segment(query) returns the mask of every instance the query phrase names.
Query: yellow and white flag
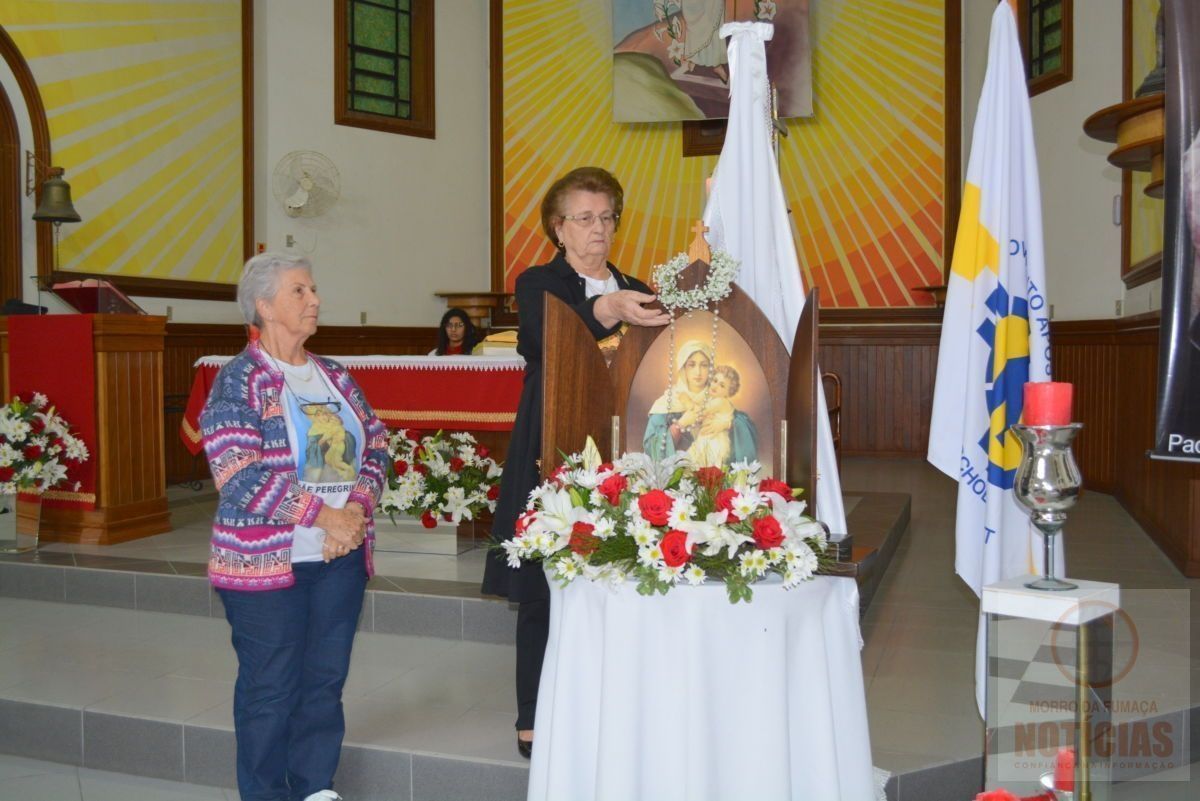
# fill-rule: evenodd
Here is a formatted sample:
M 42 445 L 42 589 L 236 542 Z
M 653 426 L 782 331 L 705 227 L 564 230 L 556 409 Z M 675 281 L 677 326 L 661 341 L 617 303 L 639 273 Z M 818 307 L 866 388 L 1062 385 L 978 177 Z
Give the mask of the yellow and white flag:
M 987 69 L 975 123 L 943 321 L 928 450 L 928 461 L 958 482 L 955 570 L 978 596 L 986 584 L 1041 570 L 1040 536 L 1032 529 L 1027 512 L 1015 502 L 1012 489 L 1021 449 L 1009 427 L 1021 420 L 1025 382 L 1050 380 L 1049 307 L 1046 293 L 1039 184 L 1026 79 L 1011 4 L 1001 1 L 993 14 Z M 977 700 L 982 715 L 984 695 L 983 621 L 981 617 L 977 649 Z

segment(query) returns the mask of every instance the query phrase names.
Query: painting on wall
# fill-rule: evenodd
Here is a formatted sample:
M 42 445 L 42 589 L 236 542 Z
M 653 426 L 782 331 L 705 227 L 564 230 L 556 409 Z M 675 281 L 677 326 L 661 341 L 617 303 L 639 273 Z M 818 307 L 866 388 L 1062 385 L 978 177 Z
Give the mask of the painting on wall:
M 942 283 L 946 233 L 957 213 L 960 126 L 956 77 L 945 65 L 958 62 L 959 5 L 938 0 L 907 0 L 904 14 L 895 14 L 891 4 L 864 4 L 855 0 L 823 0 L 811 17 L 813 39 L 823 44 L 814 53 L 814 75 L 828 87 L 857 87 L 861 90 L 821 92 L 820 115 L 783 121 L 791 135 L 780 140 L 780 169 L 805 286 L 820 286 L 823 308 L 858 309 L 933 306 L 931 295 L 912 288 Z M 610 170 L 625 186 L 624 211 L 608 260 L 625 272 L 647 280 L 654 266 L 672 258 L 691 239 L 690 228 L 704 210 L 706 181 L 715 165 L 716 155 L 683 158 L 679 123 L 625 124 L 612 122 L 612 43 L 609 5 L 591 0 L 505 0 L 495 27 L 503 82 L 502 123 L 493 127 L 493 145 L 502 151 L 502 170 L 493 170 L 494 214 L 493 290 L 510 292 L 522 270 L 551 260 L 556 249 L 542 230 L 539 211 L 542 197 L 553 181 L 575 167 L 592 163 Z
M 811 55 L 809 36 L 809 0 L 612 0 L 612 29 L 613 119 L 617 122 L 656 122 L 726 118 L 729 106 L 729 65 L 725 41 L 718 33 L 723 23 L 735 21 L 762 21 L 774 24 L 773 38 L 767 45 L 768 74 L 776 88 L 780 118 L 812 116 Z
M 212 0 L 206 3 L 122 2 L 31 3 L 20 0 L 0 0 L 0 20 L 36 83 L 44 111 L 54 165 L 65 167 L 81 222 L 62 227 L 57 266 L 47 260 L 43 281 L 104 277 L 129 294 L 231 300 L 243 261 L 249 254 L 252 225 L 252 119 L 244 113 L 248 97 L 251 39 L 244 35 L 252 20 L 252 0 Z
M 1122 275 L 1131 281 L 1131 285 L 1157 277 L 1161 268 L 1163 240 L 1164 208 L 1162 198 L 1147 195 L 1145 190 L 1152 180 L 1149 172 L 1128 170 L 1123 175 L 1122 201 L 1124 210 Z M 1155 67 L 1158 53 L 1156 25 L 1161 9 L 1161 0 L 1125 0 L 1125 21 L 1126 51 L 1124 100 L 1130 100 L 1145 78 Z

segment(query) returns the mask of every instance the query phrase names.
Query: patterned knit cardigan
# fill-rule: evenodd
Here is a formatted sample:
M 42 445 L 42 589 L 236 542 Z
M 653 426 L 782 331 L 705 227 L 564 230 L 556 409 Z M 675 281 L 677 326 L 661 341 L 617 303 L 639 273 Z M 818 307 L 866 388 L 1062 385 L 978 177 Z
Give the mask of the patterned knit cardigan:
M 294 526 L 312 526 L 324 501 L 299 485 L 283 407 L 284 377 L 254 341 L 220 370 L 200 418 L 203 444 L 220 497 L 214 522 L 208 573 L 212 584 L 219 588 L 253 591 L 285 588 L 295 583 L 290 563 Z M 374 527 L 371 516 L 380 496 L 387 474 L 386 428 L 371 409 L 360 388 L 344 367 L 332 360 L 309 354 L 346 400 L 362 424 L 365 434 L 360 473 L 347 501 L 359 502 L 367 513 L 366 556 L 368 576 L 373 574 Z

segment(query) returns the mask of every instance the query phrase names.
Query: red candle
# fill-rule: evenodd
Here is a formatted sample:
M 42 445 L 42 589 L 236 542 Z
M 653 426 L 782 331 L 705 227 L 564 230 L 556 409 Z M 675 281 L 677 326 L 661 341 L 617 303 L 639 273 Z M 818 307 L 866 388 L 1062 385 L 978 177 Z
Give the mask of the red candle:
M 1073 385 L 1065 382 L 1029 382 L 1024 385 L 1023 423 L 1027 425 L 1066 425 L 1072 422 L 1072 407 Z
M 1056 756 L 1054 774 L 1054 786 L 1056 790 L 1069 792 L 1073 792 L 1074 786 L 1075 752 L 1073 748 L 1065 747 L 1059 749 Z

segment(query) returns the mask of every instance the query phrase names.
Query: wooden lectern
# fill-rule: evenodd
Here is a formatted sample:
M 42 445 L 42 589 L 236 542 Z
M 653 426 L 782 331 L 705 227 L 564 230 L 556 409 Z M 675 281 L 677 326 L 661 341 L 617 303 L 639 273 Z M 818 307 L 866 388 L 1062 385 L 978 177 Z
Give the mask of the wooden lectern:
M 82 434 L 91 456 L 82 468 L 68 462 L 72 484 L 44 493 L 39 537 L 44 541 L 110 544 L 165 532 L 171 529 L 165 489 L 163 402 L 163 345 L 166 317 L 128 314 L 96 314 L 0 318 L 0 346 L 5 400 L 17 393 L 41 391 L 57 406 L 69 424 Z M 75 367 L 61 365 L 57 360 L 73 362 Z

